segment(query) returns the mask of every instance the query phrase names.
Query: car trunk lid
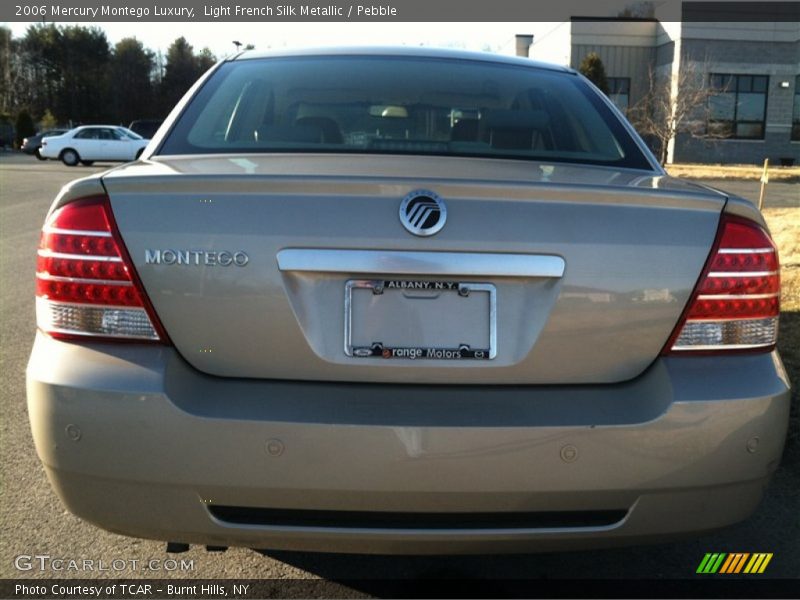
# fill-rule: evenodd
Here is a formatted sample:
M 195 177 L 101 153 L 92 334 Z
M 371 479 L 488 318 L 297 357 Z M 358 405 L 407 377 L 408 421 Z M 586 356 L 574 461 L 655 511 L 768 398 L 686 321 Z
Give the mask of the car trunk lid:
M 637 171 L 519 161 L 431 157 L 305 154 L 167 157 L 114 169 L 103 178 L 120 231 L 147 292 L 173 343 L 188 362 L 205 373 L 229 377 L 416 383 L 549 384 L 617 382 L 637 376 L 656 358 L 679 318 L 711 249 L 725 196 L 672 178 Z M 436 235 L 420 238 L 404 228 L 398 215 L 401 200 L 415 190 L 430 191 L 446 203 L 448 221 Z M 426 351 L 462 349 L 461 356 Z M 385 349 L 406 349 L 386 357 Z

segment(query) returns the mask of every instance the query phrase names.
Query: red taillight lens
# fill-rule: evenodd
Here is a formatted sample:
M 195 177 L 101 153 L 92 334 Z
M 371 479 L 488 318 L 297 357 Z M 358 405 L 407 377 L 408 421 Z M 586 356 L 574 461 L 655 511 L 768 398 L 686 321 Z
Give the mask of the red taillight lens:
M 69 203 L 53 212 L 43 228 L 37 259 L 36 292 L 37 324 L 41 330 L 56 337 L 88 336 L 106 338 L 151 341 L 165 341 L 166 337 L 139 281 L 115 225 L 108 198 L 104 196 L 94 196 Z
M 723 215 L 717 239 L 705 268 L 686 310 L 664 350 L 664 354 L 682 354 L 688 351 L 771 350 L 776 343 L 778 323 L 780 288 L 779 265 L 777 249 L 766 231 L 756 223 L 740 217 Z

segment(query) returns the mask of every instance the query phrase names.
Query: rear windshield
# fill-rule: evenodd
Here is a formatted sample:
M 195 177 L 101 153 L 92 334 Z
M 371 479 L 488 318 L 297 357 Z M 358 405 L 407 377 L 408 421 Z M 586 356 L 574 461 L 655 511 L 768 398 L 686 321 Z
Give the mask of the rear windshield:
M 144 139 L 144 138 L 131 130 L 120 126 L 117 130 L 123 135 L 131 139 L 136 140 L 140 140 Z
M 160 149 L 158 154 L 305 152 L 419 154 L 492 157 L 598 164 L 647 169 L 652 167 L 619 120 L 581 79 L 571 74 L 536 68 L 467 60 L 374 56 L 331 56 L 239 60 L 223 64 L 203 86 L 180 117 Z

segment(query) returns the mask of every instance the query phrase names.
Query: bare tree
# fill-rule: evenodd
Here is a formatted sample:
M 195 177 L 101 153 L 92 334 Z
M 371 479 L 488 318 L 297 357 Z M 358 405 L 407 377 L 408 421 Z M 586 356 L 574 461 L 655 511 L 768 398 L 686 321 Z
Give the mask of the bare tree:
M 651 1 L 637 1 L 626 5 L 624 9 L 618 13 L 618 17 L 627 18 L 652 19 L 655 15 L 655 3 Z
M 628 110 L 628 117 L 641 135 L 656 142 L 658 158 L 663 165 L 667 162 L 670 142 L 680 133 L 687 133 L 694 137 L 708 137 L 706 127 L 709 119 L 711 106 L 710 99 L 721 92 L 710 87 L 708 74 L 710 70 L 708 63 L 689 62 L 684 60 L 677 72 L 671 69 L 671 64 L 661 71 L 651 66 L 648 76 L 648 92 Z

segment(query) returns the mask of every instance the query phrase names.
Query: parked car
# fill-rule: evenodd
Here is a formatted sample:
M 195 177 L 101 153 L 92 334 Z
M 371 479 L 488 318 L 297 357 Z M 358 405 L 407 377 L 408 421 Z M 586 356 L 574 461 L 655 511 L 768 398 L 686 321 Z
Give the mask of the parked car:
M 175 542 L 300 550 L 397 553 L 503 552 L 630 544 L 723 527 L 752 514 L 781 458 L 790 406 L 789 386 L 776 346 L 780 285 L 777 252 L 760 212 L 746 200 L 668 176 L 610 100 L 576 71 L 523 59 L 448 51 L 403 48 L 244 54 L 218 64 L 185 97 L 139 161 L 68 184 L 50 207 L 38 255 L 36 306 L 38 330 L 27 373 L 28 406 L 36 448 L 55 490 L 72 514 L 116 533 Z
M 163 122 L 163 119 L 142 119 L 140 120 L 135 120 L 131 122 L 128 128 L 132 131 L 140 135 L 146 139 L 151 139 L 155 134 Z
M 23 139 L 23 143 L 21 149 L 24 153 L 35 156 L 42 161 L 47 159 L 40 154 L 42 138 L 62 135 L 68 131 L 67 129 L 51 129 Z
M 107 125 L 88 125 L 78 127 L 58 136 L 44 138 L 41 143 L 40 153 L 42 157 L 52 159 L 60 159 L 66 166 L 75 166 L 79 163 L 88 166 L 97 161 L 117 161 L 128 162 L 137 159 L 150 141 L 124 127 Z

